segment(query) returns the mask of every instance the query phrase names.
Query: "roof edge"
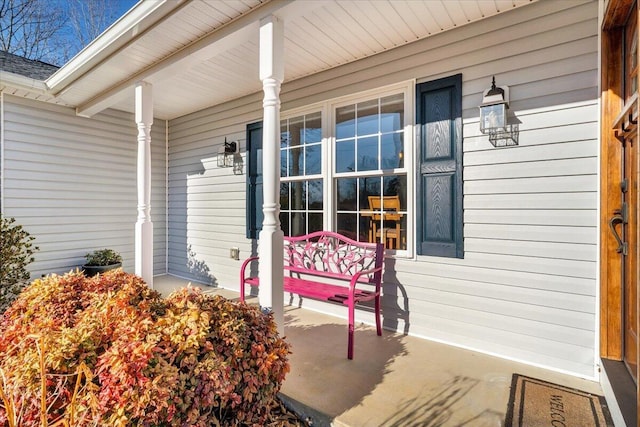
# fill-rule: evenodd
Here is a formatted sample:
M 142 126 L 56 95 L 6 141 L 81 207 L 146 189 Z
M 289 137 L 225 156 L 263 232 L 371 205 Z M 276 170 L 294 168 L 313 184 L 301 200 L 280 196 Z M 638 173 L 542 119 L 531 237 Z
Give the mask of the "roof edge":
M 47 86 L 44 81 L 21 75 L 1 70 L 0 71 L 0 82 L 2 82 L 2 86 L 4 86 L 27 91 L 31 93 L 40 94 L 48 94 Z M 4 91 L 4 88 L 0 89 Z
M 124 15 L 115 22 L 100 35 L 45 81 L 46 85 L 54 96 L 60 94 L 64 89 L 112 55 L 124 46 L 137 38 L 159 22 L 172 11 L 182 6 L 185 0 L 158 0 L 149 2 L 140 1 Z

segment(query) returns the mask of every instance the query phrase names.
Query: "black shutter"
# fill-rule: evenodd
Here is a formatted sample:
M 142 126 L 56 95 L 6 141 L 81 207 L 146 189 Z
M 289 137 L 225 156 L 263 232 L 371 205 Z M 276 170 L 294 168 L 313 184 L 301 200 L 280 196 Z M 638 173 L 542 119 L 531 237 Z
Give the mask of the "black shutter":
M 262 122 L 259 122 L 247 125 L 246 137 L 247 145 L 247 172 L 246 217 L 246 237 L 252 239 L 257 239 L 263 223 L 263 193 L 262 150 Z
M 453 76 L 417 85 L 416 113 L 418 129 L 417 178 L 417 254 L 463 258 L 463 236 L 462 121 L 462 74 Z

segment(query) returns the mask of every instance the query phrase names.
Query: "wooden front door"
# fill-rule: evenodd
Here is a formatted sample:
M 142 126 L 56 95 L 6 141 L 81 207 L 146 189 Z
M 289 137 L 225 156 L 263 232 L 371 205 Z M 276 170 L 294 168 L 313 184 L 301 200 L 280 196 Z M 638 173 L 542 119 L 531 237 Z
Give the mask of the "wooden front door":
M 620 201 L 620 208 L 615 210 L 610 220 L 610 229 L 616 240 L 621 266 L 621 281 L 623 293 L 623 359 L 636 384 L 638 377 L 638 222 L 638 65 L 638 17 L 637 6 L 633 6 L 624 27 L 623 60 L 623 80 L 624 106 L 613 127 L 621 146 Z
M 620 154 L 621 160 L 619 182 L 619 207 L 610 212 L 609 225 L 609 230 L 615 239 L 617 258 L 611 261 L 620 264 L 620 279 L 622 293 L 623 353 L 623 360 L 633 378 L 637 383 L 638 371 L 638 227 L 638 159 L 637 116 L 637 100 L 634 96 L 629 107 L 629 111 L 625 111 L 626 117 L 620 119 L 623 123 L 618 124 L 616 131 L 620 144 Z
M 602 85 L 601 212 L 601 357 L 609 359 L 623 361 L 636 385 L 636 396 L 638 380 L 638 310 L 639 302 L 638 284 L 640 265 L 638 255 L 639 178 L 638 119 L 638 7 L 636 1 L 624 0 L 610 0 L 603 23 L 602 42 Z

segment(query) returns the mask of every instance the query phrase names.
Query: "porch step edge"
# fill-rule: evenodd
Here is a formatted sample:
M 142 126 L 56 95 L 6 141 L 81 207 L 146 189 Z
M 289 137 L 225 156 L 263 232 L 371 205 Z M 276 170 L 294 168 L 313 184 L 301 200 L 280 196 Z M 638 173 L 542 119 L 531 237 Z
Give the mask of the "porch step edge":
M 308 426 L 319 427 L 331 427 L 333 426 L 331 417 L 304 404 L 282 393 L 278 393 L 277 395 L 286 408 L 295 413 L 298 417 L 306 422 Z

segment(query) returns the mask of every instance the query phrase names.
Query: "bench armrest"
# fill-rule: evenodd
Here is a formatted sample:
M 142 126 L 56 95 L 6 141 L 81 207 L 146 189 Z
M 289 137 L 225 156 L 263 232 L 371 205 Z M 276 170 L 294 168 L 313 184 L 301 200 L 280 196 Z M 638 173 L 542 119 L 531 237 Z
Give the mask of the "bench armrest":
M 257 260 L 260 258 L 258 256 L 254 256 L 246 259 L 243 263 L 241 267 L 241 284 L 245 284 L 246 273 L 246 269 L 249 264 L 253 261 Z
M 359 282 L 359 278 L 364 275 L 374 275 L 374 283 L 376 287 L 376 293 L 380 292 L 381 281 L 381 277 L 379 280 L 375 280 L 375 276 L 379 271 L 381 276 L 382 266 L 376 268 L 368 270 L 359 271 L 351 278 L 349 286 L 350 290 L 350 297 L 354 296 L 356 286 Z

